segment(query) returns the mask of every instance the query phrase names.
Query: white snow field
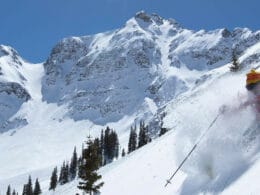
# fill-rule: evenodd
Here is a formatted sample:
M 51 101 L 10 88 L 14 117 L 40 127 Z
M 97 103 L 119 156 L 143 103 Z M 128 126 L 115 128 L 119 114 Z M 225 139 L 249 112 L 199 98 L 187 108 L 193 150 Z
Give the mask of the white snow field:
M 54 192 L 48 190 L 52 170 L 56 166 L 60 167 L 64 160 L 70 160 L 75 145 L 80 152 L 83 143 L 89 134 L 93 137 L 99 136 L 102 129 L 109 125 L 119 133 L 120 148 L 127 148 L 130 127 L 142 119 L 151 126 L 152 142 L 98 170 L 105 184 L 100 190 L 102 195 L 179 195 L 216 194 L 231 195 L 235 194 L 252 195 L 259 195 L 260 163 L 260 130 L 253 105 L 243 106 L 252 96 L 245 88 L 246 74 L 250 69 L 260 65 L 260 31 L 253 32 L 248 29 L 237 28 L 230 32 L 224 28 L 207 32 L 203 30 L 196 32 L 185 29 L 172 19 L 166 20 L 156 15 L 151 15 L 141 12 L 128 21 L 123 28 L 91 36 L 65 38 L 55 46 L 45 63 L 32 64 L 22 59 L 13 48 L 1 45 L 0 50 L 0 165 L 0 195 L 4 195 L 9 184 L 20 193 L 30 174 L 33 181 L 39 177 L 43 195 L 68 195 L 83 194 L 77 189 L 78 179 L 64 185 L 59 185 Z M 166 188 L 166 182 L 195 144 L 202 137 L 201 142 Z M 237 72 L 230 72 L 230 58 L 234 46 L 238 53 L 238 60 L 242 68 Z M 163 122 L 163 126 L 170 131 L 158 138 L 158 122 Z M 225 108 L 207 133 L 203 136 L 209 126 L 222 109 Z

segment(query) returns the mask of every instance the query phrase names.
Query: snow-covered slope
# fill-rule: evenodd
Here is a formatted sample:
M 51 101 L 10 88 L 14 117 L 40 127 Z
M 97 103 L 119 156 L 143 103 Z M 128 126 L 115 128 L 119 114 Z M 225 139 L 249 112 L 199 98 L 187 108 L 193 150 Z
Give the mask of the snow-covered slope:
M 9 119 L 16 113 L 17 113 L 23 103 L 28 101 L 31 97 L 27 90 L 25 88 L 26 79 L 23 73 L 24 69 L 24 65 L 22 59 L 20 58 L 15 50 L 11 48 L 6 46 L 0 45 L 0 133 L 8 130 L 11 128 L 15 128 L 22 125 L 26 124 L 25 120 L 21 118 L 15 118 Z
M 162 194 L 179 194 L 183 195 L 200 194 L 235 194 L 239 192 L 256 195 L 259 194 L 259 186 L 257 182 L 259 179 L 259 160 L 260 138 L 259 126 L 253 106 L 240 108 L 241 104 L 247 99 L 247 93 L 244 87 L 245 77 L 246 70 L 236 74 L 228 72 L 230 64 L 226 65 L 206 73 L 211 76 L 209 80 L 202 85 L 194 89 L 183 94 L 166 105 L 164 111 L 167 113 L 164 119 L 164 126 L 170 129 L 168 133 L 142 148 L 101 169 L 102 179 L 105 183 L 104 187 L 101 190 L 101 194 L 123 194 L 125 195 L 136 194 L 140 195 L 145 194 L 153 195 Z M 172 181 L 172 183 L 165 188 L 166 181 L 176 169 L 180 163 L 188 153 L 219 112 L 219 108 L 223 105 L 227 105 L 227 111 L 220 116 L 207 135 L 203 138 L 201 143 Z M 78 180 L 77 180 L 66 185 L 58 187 L 56 191 L 57 194 L 74 194 L 80 191 L 76 188 Z M 46 190 L 48 186 L 47 180 L 44 183 Z M 248 54 L 247 52 L 240 58 L 243 59 Z M 45 191 L 47 195 L 53 193 Z
M 116 30 L 89 36 L 65 38 L 55 46 L 46 62 L 38 64 L 31 64 L 25 61 L 10 47 L 1 46 L 0 57 L 1 74 L 0 89 L 1 114 L 0 123 L 9 124 L 0 135 L 0 194 L 4 193 L 9 183 L 20 192 L 30 173 L 34 178 L 39 177 L 43 190 L 43 194 L 54 194 L 48 191 L 50 173 L 54 166 L 60 166 L 63 160 L 69 160 L 74 146 L 79 149 L 89 132 L 94 137 L 99 135 L 101 129 L 108 125 L 119 133 L 121 148 L 126 148 L 130 126 L 142 119 L 149 123 L 152 137 L 157 137 L 160 123 L 169 129 L 168 133 L 137 151 L 101 169 L 105 185 L 101 190 L 102 194 L 108 195 L 125 194 L 211 194 L 231 194 L 239 188 L 246 193 L 260 194 L 259 188 L 254 184 L 251 190 L 245 189 L 244 181 L 260 179 L 253 173 L 259 169 L 259 129 L 252 106 L 240 108 L 242 103 L 248 99 L 245 87 L 245 74 L 249 68 L 260 66 L 260 31 L 254 32 L 238 28 L 231 31 L 220 29 L 207 32 L 203 30 L 197 32 L 185 29 L 173 19 L 166 20 L 155 14 L 149 15 L 141 11 L 134 17 L 127 21 L 124 27 Z M 166 189 L 164 184 L 183 158 L 209 125 L 223 105 L 227 105 L 228 111 L 221 115 L 210 131 L 174 180 Z M 58 187 L 55 194 L 70 195 L 76 193 L 77 181 Z M 239 73 L 230 73 L 229 69 L 232 51 L 235 50 L 242 68 Z

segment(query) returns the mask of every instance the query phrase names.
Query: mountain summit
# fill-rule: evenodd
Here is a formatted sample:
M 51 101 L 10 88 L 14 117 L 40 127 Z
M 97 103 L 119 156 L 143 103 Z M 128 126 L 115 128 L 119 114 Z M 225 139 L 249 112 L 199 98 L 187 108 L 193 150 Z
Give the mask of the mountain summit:
M 89 36 L 65 38 L 61 41 L 53 48 L 49 57 L 44 64 L 45 72 L 46 73 L 42 81 L 42 86 L 43 100 L 51 103 L 66 104 L 69 108 L 68 116 L 76 120 L 88 119 L 98 124 L 105 124 L 108 122 L 115 122 L 121 119 L 126 115 L 131 115 L 136 111 L 143 109 L 146 99 L 149 98 L 156 106 L 160 106 L 180 94 L 195 86 L 198 81 L 205 71 L 214 69 L 230 62 L 234 49 L 238 56 L 242 54 L 245 50 L 258 42 L 260 33 L 251 31 L 247 29 L 236 29 L 231 32 L 225 29 L 219 29 L 207 32 L 202 30 L 196 32 L 181 28 L 179 24 L 172 19 L 166 20 L 155 14 L 149 15 L 142 11 L 137 13 L 134 17 L 127 21 L 125 27 L 112 31 Z M 183 75 L 190 75 L 188 78 Z M 147 112 L 151 111 L 147 108 Z

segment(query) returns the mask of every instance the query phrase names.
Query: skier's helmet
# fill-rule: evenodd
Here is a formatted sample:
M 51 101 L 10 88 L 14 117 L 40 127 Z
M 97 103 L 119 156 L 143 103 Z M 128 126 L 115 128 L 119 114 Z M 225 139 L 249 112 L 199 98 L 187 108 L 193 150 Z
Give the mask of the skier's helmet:
M 260 85 L 260 72 L 255 70 L 256 69 L 253 69 L 247 74 L 246 87 L 248 90 L 252 90 L 258 85 Z

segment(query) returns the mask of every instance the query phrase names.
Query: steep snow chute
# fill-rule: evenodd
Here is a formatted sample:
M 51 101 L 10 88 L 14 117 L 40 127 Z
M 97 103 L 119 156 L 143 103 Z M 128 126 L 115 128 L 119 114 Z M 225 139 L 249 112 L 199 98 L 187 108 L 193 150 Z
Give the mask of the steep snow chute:
M 168 178 L 166 185 L 165 183 L 165 187 L 167 187 L 167 185 L 171 183 L 171 181 L 181 168 L 191 155 L 197 147 L 202 140 L 204 138 L 211 128 L 215 123 L 221 114 L 221 112 L 218 113 L 218 114 L 210 124 L 208 128 L 206 129 L 198 140 L 190 151 L 183 160 L 175 171 L 169 179 Z

